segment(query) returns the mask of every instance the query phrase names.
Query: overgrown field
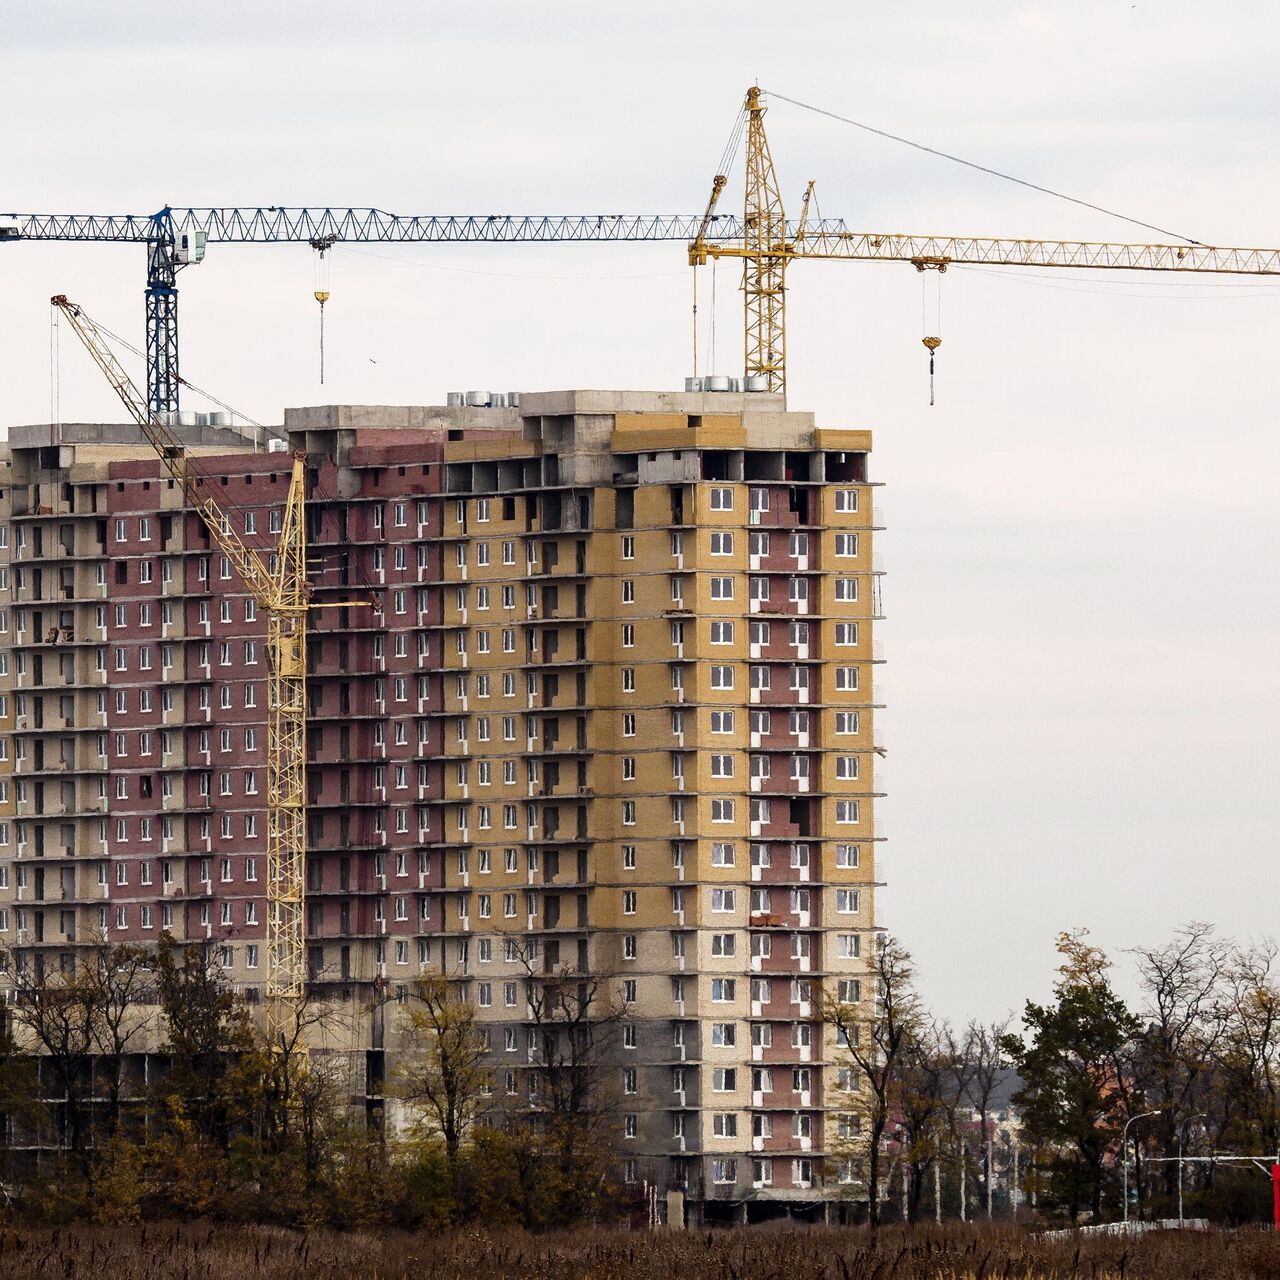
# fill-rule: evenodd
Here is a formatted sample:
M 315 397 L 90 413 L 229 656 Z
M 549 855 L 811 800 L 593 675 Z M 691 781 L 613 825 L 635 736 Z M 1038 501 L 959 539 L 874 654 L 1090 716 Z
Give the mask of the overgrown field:
M 275 1228 L 150 1225 L 127 1228 L 68 1228 L 44 1231 L 0 1228 L 0 1275 L 6 1280 L 79 1280 L 350 1280 L 498 1280 L 509 1276 L 529 1280 L 844 1280 L 1041 1280 L 1120 1280 L 1244 1280 L 1280 1277 L 1280 1238 L 1267 1232 L 1157 1233 L 1134 1239 L 1084 1237 L 1050 1241 L 1009 1228 L 887 1229 L 874 1241 L 864 1229 L 779 1229 L 651 1234 L 618 1230 L 592 1230 L 544 1235 L 466 1232 L 448 1236 L 287 1231 Z

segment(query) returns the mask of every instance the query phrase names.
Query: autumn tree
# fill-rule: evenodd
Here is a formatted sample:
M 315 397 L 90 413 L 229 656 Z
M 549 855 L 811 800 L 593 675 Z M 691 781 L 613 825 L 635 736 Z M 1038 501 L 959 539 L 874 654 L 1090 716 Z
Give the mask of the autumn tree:
M 473 1004 L 460 998 L 458 985 L 441 975 L 421 979 L 413 989 L 406 1059 L 401 1064 L 398 1083 L 401 1095 L 425 1108 L 433 1128 L 443 1141 L 449 1179 L 455 1198 L 460 1195 L 461 1148 L 488 1105 L 493 1073 L 488 1063 L 488 1046 L 482 1029 L 477 1025 Z
M 1052 1002 L 1044 1006 L 1028 1000 L 1023 1016 L 1025 1038 L 1006 1034 L 1001 1043 L 1024 1081 L 1014 1100 L 1023 1108 L 1023 1122 L 1031 1142 L 1051 1152 L 1048 1170 L 1055 1195 L 1074 1221 L 1085 1207 L 1097 1218 L 1101 1212 L 1107 1162 L 1116 1147 L 1126 1115 L 1131 1113 L 1131 1052 L 1141 1025 L 1111 986 L 1107 973 L 1111 963 L 1102 951 L 1086 942 L 1086 931 L 1059 935 L 1058 950 L 1062 960 Z
M 108 1112 L 107 1135 L 115 1138 L 121 1131 L 124 1060 L 131 1047 L 143 1040 L 153 1023 L 154 971 L 154 953 L 151 947 L 125 944 L 112 945 L 101 935 L 86 955 L 81 957 L 79 987 L 90 1011 L 92 1044 L 97 1075 L 105 1080 Z
M 165 1031 L 163 1050 L 169 1060 L 168 1074 L 159 1087 L 163 1098 L 179 1105 L 191 1120 L 200 1139 L 227 1150 L 236 1119 L 244 1119 L 244 1083 L 239 1070 L 245 1056 L 255 1049 L 255 1035 L 248 1005 L 233 990 L 203 944 L 181 944 L 165 932 L 154 954 L 155 980 Z
M 898 1105 L 906 1058 L 910 1047 L 920 1035 L 926 1016 L 914 985 L 915 971 L 912 957 L 898 941 L 889 935 L 877 935 L 870 965 L 873 1004 L 868 1006 L 857 999 L 846 999 L 839 987 L 825 990 L 821 1012 L 824 1023 L 835 1031 L 839 1051 L 858 1086 L 853 1095 L 855 1108 L 865 1123 L 858 1140 L 859 1154 L 865 1161 L 869 1199 L 869 1220 L 873 1229 L 879 1225 L 883 1144 L 886 1131 Z
M 36 1060 L 19 1042 L 15 1032 L 13 1011 L 0 1003 L 0 1182 L 12 1183 L 16 1173 L 15 1148 L 19 1134 L 25 1130 L 39 1127 L 44 1118 L 44 1112 L 40 1099 Z
M 512 938 L 512 952 L 523 970 L 523 984 L 535 1047 L 528 1119 L 540 1137 L 545 1153 L 541 1177 L 549 1220 L 567 1223 L 592 1214 L 605 1192 L 612 1155 L 616 1097 L 607 1073 L 629 1009 L 607 976 L 580 970 L 573 966 L 546 964 L 539 949 L 526 939 Z
M 1137 1082 L 1149 1105 L 1161 1108 L 1150 1124 L 1162 1143 L 1164 1157 L 1173 1157 L 1182 1126 L 1196 1113 L 1203 1113 L 1208 1101 L 1204 1086 L 1229 1025 L 1226 985 L 1231 953 L 1230 945 L 1217 939 L 1211 924 L 1193 922 L 1178 929 L 1170 941 L 1161 946 L 1133 949 L 1144 1002 L 1142 1012 L 1143 1027 L 1134 1050 Z M 1175 1196 L 1180 1169 L 1175 1161 L 1164 1165 L 1166 1194 Z
M 50 970 L 25 956 L 15 955 L 8 964 L 8 980 L 15 996 L 10 1006 L 15 1036 L 24 1048 L 36 1051 L 54 1104 L 51 1109 L 62 1146 L 72 1154 L 84 1176 L 89 1172 L 88 1153 L 92 1144 L 92 1078 L 90 1059 L 95 1047 L 96 1007 L 83 971 L 74 968 Z

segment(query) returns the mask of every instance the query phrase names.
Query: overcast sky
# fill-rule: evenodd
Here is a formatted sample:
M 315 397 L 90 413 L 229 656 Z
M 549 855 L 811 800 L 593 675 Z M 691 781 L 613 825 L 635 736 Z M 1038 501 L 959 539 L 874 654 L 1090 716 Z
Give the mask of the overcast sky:
M 992 1017 L 1048 992 L 1056 931 L 1082 924 L 1115 953 L 1198 917 L 1242 938 L 1277 930 L 1275 734 L 1280 717 L 1274 345 L 1280 294 L 1256 279 L 953 269 L 943 280 L 937 407 L 929 408 L 919 278 L 908 266 L 807 263 L 791 271 L 789 403 L 828 426 L 873 428 L 887 517 L 883 743 L 888 747 L 880 919 L 917 954 L 926 995 L 950 1018 Z M 218 4 L 0 0 L 0 210 L 149 212 L 165 204 L 367 204 L 402 213 L 699 212 L 743 91 L 751 81 L 1213 244 L 1280 243 L 1274 59 L 1280 11 L 1265 3 L 1019 4 L 917 0 L 903 18 L 884 5 L 472 3 L 223 0 Z M 689 279 L 679 244 L 626 246 L 338 248 L 332 268 L 327 385 L 318 385 L 312 252 L 304 246 L 211 246 L 206 262 L 181 276 L 183 375 L 259 419 L 279 421 L 283 406 L 338 402 L 439 403 L 452 388 L 679 387 L 689 370 Z M 775 103 L 767 125 L 789 208 L 815 177 L 822 211 L 866 230 L 1115 239 L 1148 238 L 1136 228 Z M 0 245 L 0 425 L 49 419 L 49 294 L 65 291 L 104 323 L 142 344 L 144 251 L 117 246 Z M 65 334 L 59 396 L 63 419 L 115 417 L 111 395 Z M 717 365 L 741 371 L 741 305 L 730 268 L 718 271 Z M 726 206 L 741 205 L 737 173 Z

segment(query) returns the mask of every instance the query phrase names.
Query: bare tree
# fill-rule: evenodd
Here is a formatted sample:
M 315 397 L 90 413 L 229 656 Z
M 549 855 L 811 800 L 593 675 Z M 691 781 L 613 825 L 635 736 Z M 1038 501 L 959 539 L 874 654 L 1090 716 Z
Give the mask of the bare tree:
M 473 1005 L 459 998 L 457 985 L 441 975 L 421 979 L 414 987 L 410 1012 L 410 1055 L 400 1066 L 399 1081 L 401 1095 L 424 1106 L 444 1143 L 447 1165 L 455 1197 L 460 1189 L 460 1149 L 487 1106 L 493 1074 L 488 1062 L 488 1046 L 482 1030 L 476 1023 Z
M 154 953 L 151 948 L 133 945 L 112 945 L 102 935 L 81 962 L 81 984 L 91 1012 L 93 1048 L 96 1052 L 95 1068 L 106 1080 L 108 1111 L 108 1134 L 113 1137 L 120 1133 L 124 1060 L 131 1044 L 144 1036 L 154 1021 L 153 1002 L 155 998 Z
M 1215 938 L 1213 925 L 1196 921 L 1180 927 L 1169 942 L 1159 947 L 1133 949 L 1145 1002 L 1142 1014 L 1146 1027 L 1140 1035 L 1135 1057 L 1139 1086 L 1148 1105 L 1162 1108 L 1153 1121 L 1166 1157 L 1171 1157 L 1181 1126 L 1197 1107 L 1195 1100 L 1228 1026 L 1225 984 L 1231 953 L 1230 945 Z M 1164 1165 L 1166 1194 L 1175 1195 L 1180 1171 L 1175 1162 Z
M 911 1223 L 918 1219 L 927 1173 L 942 1157 L 949 1144 L 949 1098 L 954 1095 L 953 1056 L 949 1051 L 950 1029 L 922 1018 L 921 1025 L 906 1037 L 902 1053 L 895 1124 L 900 1157 L 907 1174 L 906 1218 Z
M 1277 972 L 1280 949 L 1274 941 L 1267 940 L 1249 947 L 1236 949 L 1230 957 L 1225 980 L 1230 1022 L 1217 1048 L 1228 1095 L 1239 1099 L 1238 1125 L 1243 1131 L 1237 1136 L 1245 1142 L 1259 1144 L 1264 1151 L 1280 1150 L 1280 983 Z
M 535 1044 L 530 1105 L 551 1151 L 561 1203 L 558 1215 L 572 1219 L 577 1198 L 597 1189 L 604 1178 L 604 1160 L 612 1145 L 607 1132 L 615 1117 L 615 1097 L 605 1073 L 629 1009 L 607 976 L 583 972 L 569 966 L 548 967 L 540 962 L 540 950 L 529 940 L 512 937 L 512 952 L 524 972 L 525 995 Z
M 15 998 L 11 1006 L 16 1038 L 23 1049 L 35 1049 L 54 1092 L 55 1104 L 53 1108 L 63 1146 L 80 1160 L 84 1173 L 88 1171 L 88 1153 L 92 1137 L 91 1113 L 92 1089 L 90 1059 L 96 1044 L 95 1008 L 83 972 L 75 969 L 46 971 L 30 963 L 26 956 L 19 953 L 9 956 L 8 973 Z
M 989 1212 L 992 1201 L 993 1151 L 990 1115 L 993 1096 L 1009 1069 L 1007 1057 L 1001 1046 L 1002 1039 L 1008 1035 L 1013 1015 L 1007 1015 L 1002 1019 L 988 1024 L 972 1021 L 966 1027 L 958 1052 L 965 1065 L 967 1077 L 960 1085 L 960 1091 L 977 1115 L 984 1149 L 982 1161 L 982 1193 Z
M 839 1000 L 830 990 L 823 995 L 822 1020 L 836 1031 L 839 1047 L 859 1080 L 867 1086 L 855 1094 L 866 1125 L 866 1160 L 870 1225 L 879 1226 L 882 1146 L 887 1127 L 897 1106 L 904 1056 L 913 1038 L 919 1034 L 924 1018 L 921 1001 L 914 987 L 914 965 L 910 954 L 894 937 L 878 934 L 869 970 L 874 986 L 874 1006 L 870 1011 L 860 1003 Z

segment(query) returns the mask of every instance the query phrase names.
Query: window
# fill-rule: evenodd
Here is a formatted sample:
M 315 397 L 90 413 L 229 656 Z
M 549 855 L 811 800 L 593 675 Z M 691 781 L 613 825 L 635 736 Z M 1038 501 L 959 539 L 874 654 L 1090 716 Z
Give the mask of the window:
M 856 869 L 859 865 L 859 846 L 850 844 L 836 844 L 836 867 L 842 869 Z
M 719 1003 L 725 1003 L 732 1002 L 735 996 L 736 984 L 734 978 L 713 978 L 711 984 L 711 1001 Z
M 835 598 L 837 602 L 848 603 L 854 602 L 858 600 L 857 579 L 851 578 L 836 578 L 835 583 Z
M 733 600 L 734 596 L 733 581 L 732 577 L 712 576 L 711 581 L 711 600 Z
M 719 867 L 731 867 L 735 865 L 735 847 L 733 843 L 727 842 L 712 842 L 711 857 L 712 866 Z
M 711 685 L 712 689 L 730 690 L 734 689 L 734 667 L 726 665 L 712 665 L 711 670 Z
M 621 808 L 623 825 L 634 826 L 636 823 L 636 805 L 635 801 L 629 800 L 623 800 Z
M 736 1182 L 737 1176 L 737 1159 L 714 1159 L 712 1163 L 713 1182 L 717 1184 L 731 1184 Z
M 635 539 L 633 535 L 624 535 L 621 539 L 621 558 L 625 560 L 633 560 L 635 557 Z
M 734 800 L 730 798 L 714 798 L 711 804 L 713 822 L 722 823 L 730 823 L 734 821 Z
M 733 554 L 733 532 L 711 532 L 711 555 L 728 556 Z
M 860 957 L 860 935 L 854 934 L 838 934 L 837 939 L 837 956 L 841 959 L 855 959 Z
M 632 737 L 636 735 L 636 715 L 633 713 L 624 713 L 622 719 L 622 732 L 624 737 Z
M 734 712 L 730 710 L 719 711 L 713 710 L 711 714 L 711 733 L 716 734 L 732 734 L 734 730 Z
M 733 492 L 731 488 L 713 487 L 710 494 L 710 505 L 712 511 L 729 511 L 733 509 Z
M 712 1087 L 714 1092 L 734 1092 L 736 1088 L 736 1068 L 726 1067 L 718 1067 L 713 1069 L 713 1083 Z
M 621 584 L 622 596 L 622 603 L 627 604 L 634 603 L 635 599 L 635 587 L 634 580 L 630 579 L 624 579 Z
M 637 893 L 633 890 L 624 890 L 622 895 L 623 901 L 623 914 L 632 915 L 636 913 L 637 903 Z
M 861 989 L 860 980 L 851 978 L 841 978 L 837 985 L 838 998 L 841 1003 L 857 1004 L 861 1001 Z M 842 1083 L 841 1088 L 847 1088 L 851 1087 Z
M 836 912 L 842 914 L 856 914 L 859 909 L 859 893 L 858 889 L 838 888 L 836 892 Z
M 859 775 L 858 760 L 857 756 L 837 756 L 836 761 L 836 775 L 839 780 L 856 780 Z
M 732 778 L 734 774 L 734 765 L 733 756 L 726 754 L 711 754 L 711 777 L 716 778 Z
M 836 735 L 856 735 L 859 731 L 859 713 L 855 711 L 841 711 L 836 713 Z
M 736 1026 L 732 1023 L 712 1023 L 711 1034 L 712 1047 L 733 1048 L 736 1044 Z
M 731 887 L 718 887 L 711 890 L 711 908 L 713 912 L 721 912 L 726 913 L 735 911 L 736 899 L 736 890 Z
M 835 537 L 835 553 L 838 558 L 852 558 L 858 555 L 858 541 L 856 533 L 837 533 Z
M 838 489 L 835 493 L 835 511 L 843 513 L 852 513 L 858 511 L 858 492 L 853 489 Z
M 713 1114 L 713 1135 L 718 1138 L 736 1138 L 738 1131 L 736 1113 L 718 1112 Z
M 736 936 L 731 933 L 718 933 L 712 935 L 712 956 L 726 958 L 733 957 L 736 953 Z
M 732 621 L 719 621 L 713 620 L 710 625 L 711 644 L 730 645 L 734 640 L 734 625 Z
M 836 820 L 838 824 L 856 824 L 859 820 L 859 806 L 857 800 L 837 800 L 836 807 Z

